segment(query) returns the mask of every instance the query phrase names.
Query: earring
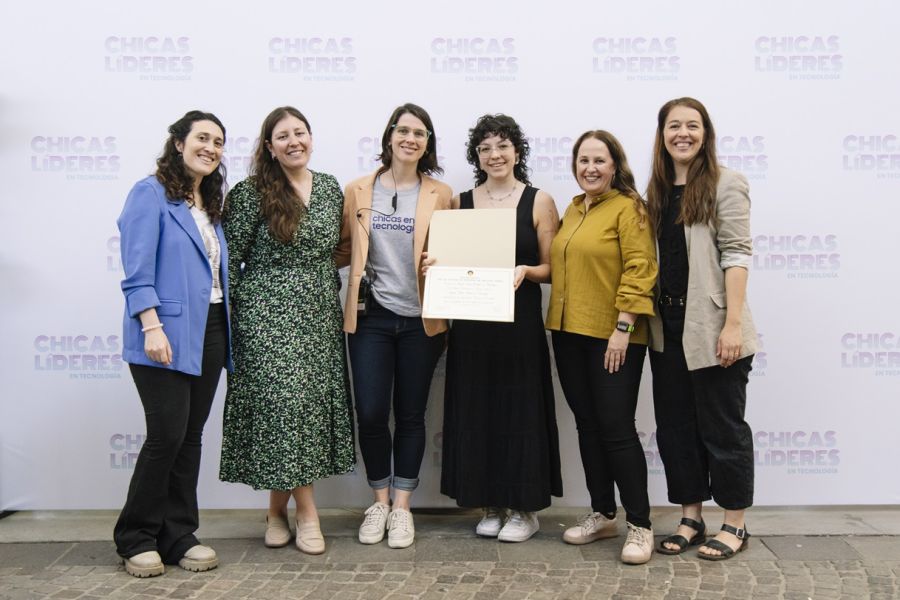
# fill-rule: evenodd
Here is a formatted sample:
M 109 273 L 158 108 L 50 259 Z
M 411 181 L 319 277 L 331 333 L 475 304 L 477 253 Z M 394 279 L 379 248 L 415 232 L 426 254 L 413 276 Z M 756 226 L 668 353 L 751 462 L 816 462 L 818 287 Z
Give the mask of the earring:
M 271 158 L 274 162 L 275 159 L 275 157 L 274 153 L 270 153 L 271 157 Z

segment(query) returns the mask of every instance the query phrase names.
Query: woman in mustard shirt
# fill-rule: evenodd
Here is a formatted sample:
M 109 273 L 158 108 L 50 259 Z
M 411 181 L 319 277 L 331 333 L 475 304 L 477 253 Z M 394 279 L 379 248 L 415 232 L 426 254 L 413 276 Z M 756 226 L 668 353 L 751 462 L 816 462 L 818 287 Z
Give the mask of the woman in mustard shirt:
M 621 145 L 611 133 L 599 130 L 584 132 L 573 146 L 573 174 L 584 193 L 575 197 L 564 213 L 558 233 L 551 246 L 551 296 L 546 327 L 550 329 L 560 383 L 577 425 L 580 450 L 593 511 L 564 533 L 566 543 L 581 544 L 616 535 L 615 506 L 610 483 L 616 482 L 625 509 L 628 532 L 620 558 L 627 564 L 644 564 L 650 559 L 653 545 L 645 458 L 634 423 L 641 374 L 648 341 L 647 315 L 653 315 L 653 290 L 657 274 L 655 247 L 644 202 L 635 189 L 634 178 Z

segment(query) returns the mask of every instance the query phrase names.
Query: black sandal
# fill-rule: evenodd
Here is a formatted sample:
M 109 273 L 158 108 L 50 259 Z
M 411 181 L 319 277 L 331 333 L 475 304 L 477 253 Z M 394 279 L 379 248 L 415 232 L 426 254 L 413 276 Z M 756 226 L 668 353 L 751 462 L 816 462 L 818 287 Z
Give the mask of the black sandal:
M 736 550 L 724 543 L 716 539 L 712 539 L 705 544 L 708 548 L 722 552 L 718 555 L 711 555 L 698 551 L 698 557 L 705 560 L 714 561 L 720 561 L 729 559 L 746 548 L 749 544 L 749 539 L 751 536 L 745 528 L 736 528 L 727 524 L 723 524 L 720 530 L 730 533 L 738 538 L 742 542 Z
M 663 539 L 659 544 L 657 548 L 657 552 L 665 555 L 677 555 L 683 553 L 688 547 L 698 545 L 706 542 L 706 528 L 705 523 L 701 518 L 701 522 L 685 517 L 680 520 L 680 525 L 684 525 L 693 529 L 696 531 L 695 535 L 689 540 L 683 536 L 677 534 L 671 535 Z M 664 545 L 667 544 L 676 544 L 678 548 L 669 548 Z

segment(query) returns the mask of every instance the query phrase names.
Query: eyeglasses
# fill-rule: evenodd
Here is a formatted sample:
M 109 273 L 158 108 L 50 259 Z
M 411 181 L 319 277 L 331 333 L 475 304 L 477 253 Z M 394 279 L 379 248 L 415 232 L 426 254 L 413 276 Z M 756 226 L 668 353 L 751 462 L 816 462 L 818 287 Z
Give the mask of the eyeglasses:
M 514 148 L 513 144 L 507 141 L 503 141 L 495 146 L 483 145 L 476 146 L 476 151 L 479 156 L 488 156 L 496 150 L 497 152 L 502 154 L 508 152 Z
M 391 126 L 395 133 L 401 137 L 404 138 L 411 134 L 416 140 L 423 141 L 428 139 L 432 132 L 421 129 L 415 129 L 405 126 L 399 126 L 395 124 Z

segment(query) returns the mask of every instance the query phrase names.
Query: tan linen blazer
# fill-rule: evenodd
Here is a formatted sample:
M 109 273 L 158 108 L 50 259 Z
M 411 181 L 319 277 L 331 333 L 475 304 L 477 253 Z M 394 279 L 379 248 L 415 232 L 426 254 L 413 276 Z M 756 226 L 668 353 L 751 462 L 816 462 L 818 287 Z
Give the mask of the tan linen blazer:
M 357 323 L 357 301 L 361 279 L 364 274 L 368 255 L 371 214 L 371 210 L 375 175 L 371 174 L 357 179 L 346 186 L 344 194 L 343 219 L 341 229 L 341 238 L 334 255 L 338 267 L 350 266 L 344 316 L 344 332 L 355 333 Z M 422 175 L 415 216 L 413 259 L 416 270 L 420 307 L 424 296 L 424 278 L 420 269 L 421 255 L 426 246 L 428 230 L 431 216 L 435 210 L 451 209 L 452 190 L 449 186 L 430 177 Z M 432 319 L 422 318 L 426 335 L 433 336 L 449 329 L 446 319 Z
M 725 269 L 733 267 L 749 268 L 752 251 L 752 241 L 750 233 L 750 203 L 748 182 L 742 174 L 722 167 L 717 187 L 716 214 L 712 223 L 685 226 L 685 232 L 689 269 L 684 333 L 682 340 L 688 370 L 694 370 L 717 365 L 716 348 L 718 337 L 725 323 L 727 304 L 725 286 Z M 757 336 L 748 303 L 745 298 L 741 317 L 742 333 L 741 359 L 757 352 Z M 663 351 L 663 336 L 662 321 L 658 314 L 650 319 L 650 348 L 656 351 Z

